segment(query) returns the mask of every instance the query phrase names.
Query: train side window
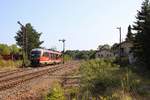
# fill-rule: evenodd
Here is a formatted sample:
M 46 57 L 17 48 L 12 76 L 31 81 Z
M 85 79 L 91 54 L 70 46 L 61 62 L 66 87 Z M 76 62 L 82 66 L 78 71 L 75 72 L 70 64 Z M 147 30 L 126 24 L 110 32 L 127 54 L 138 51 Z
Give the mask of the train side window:
M 54 54 L 51 53 L 51 59 L 54 59 Z
M 48 52 L 44 52 L 43 55 L 45 57 L 49 57 L 49 53 Z
M 53 54 L 53 59 L 55 59 L 55 54 Z
M 54 54 L 54 59 L 56 59 L 56 54 Z
M 46 56 L 46 54 L 47 53 L 43 52 L 43 56 Z
M 54 55 L 54 59 L 56 59 L 57 55 L 55 53 Z
M 53 59 L 55 59 L 55 54 L 53 54 Z
M 49 55 L 49 59 L 51 59 L 51 54 L 52 56 L 51 52 Z
M 49 56 L 50 59 L 58 59 L 62 56 L 61 55 L 50 53 Z
M 49 59 L 51 59 L 51 53 L 49 53 Z
M 59 59 L 59 55 L 57 53 L 56 58 L 57 59 Z
M 56 54 L 56 59 L 58 59 L 58 54 Z

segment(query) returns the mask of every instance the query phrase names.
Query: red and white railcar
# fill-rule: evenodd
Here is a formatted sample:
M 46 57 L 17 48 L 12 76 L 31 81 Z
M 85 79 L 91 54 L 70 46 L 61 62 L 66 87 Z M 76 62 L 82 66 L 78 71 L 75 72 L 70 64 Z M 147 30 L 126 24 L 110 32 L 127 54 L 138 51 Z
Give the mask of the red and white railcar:
M 35 48 L 36 49 L 32 49 L 31 54 L 31 63 L 32 65 L 47 64 L 54 64 L 61 63 L 62 62 L 62 58 L 61 57 L 62 53 L 58 51 L 48 50 L 47 49 Z

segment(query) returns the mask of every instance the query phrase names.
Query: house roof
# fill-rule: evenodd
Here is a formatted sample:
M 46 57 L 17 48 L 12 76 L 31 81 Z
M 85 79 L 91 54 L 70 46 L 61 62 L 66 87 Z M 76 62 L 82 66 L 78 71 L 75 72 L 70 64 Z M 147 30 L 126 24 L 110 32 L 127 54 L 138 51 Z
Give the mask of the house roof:
M 119 48 L 120 45 L 123 46 L 121 45 L 127 44 L 131 44 L 130 47 L 131 47 L 132 43 L 129 41 L 124 41 L 122 42 L 120 43 L 122 44 L 117 44 L 114 48 Z
M 100 52 L 105 51 L 112 52 L 112 50 L 110 49 L 100 49 L 102 50 L 98 50 L 95 52 Z

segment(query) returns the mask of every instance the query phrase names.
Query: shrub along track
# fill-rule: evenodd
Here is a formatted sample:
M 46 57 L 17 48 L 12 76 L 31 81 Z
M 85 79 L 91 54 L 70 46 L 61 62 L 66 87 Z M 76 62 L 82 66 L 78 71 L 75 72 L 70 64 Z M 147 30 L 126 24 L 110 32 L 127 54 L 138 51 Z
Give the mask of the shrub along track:
M 61 64 L 59 65 L 51 66 L 38 68 L 36 69 L 30 70 L 32 69 L 28 70 L 30 69 L 22 70 L 15 70 L 11 72 L 13 73 L 9 72 L 5 72 L 8 74 L 4 74 L 8 77 L 4 77 L 4 75 L 0 75 L 0 91 L 4 91 L 5 90 L 16 86 L 22 83 L 33 79 L 49 73 L 49 74 L 61 69 L 65 67 L 61 65 Z M 14 74 L 16 75 L 11 75 Z

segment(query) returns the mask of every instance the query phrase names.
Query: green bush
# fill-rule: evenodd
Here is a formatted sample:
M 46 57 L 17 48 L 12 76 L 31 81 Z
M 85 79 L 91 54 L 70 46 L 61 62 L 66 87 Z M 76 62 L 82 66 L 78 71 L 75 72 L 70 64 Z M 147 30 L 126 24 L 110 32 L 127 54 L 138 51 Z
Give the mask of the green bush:
M 49 93 L 45 96 L 45 100 L 65 100 L 64 93 L 64 91 L 59 83 L 55 83 Z
M 130 67 L 126 66 L 127 67 L 121 67 L 115 64 L 114 64 L 112 60 L 100 59 L 95 59 L 97 60 L 93 60 L 85 61 L 85 62 L 81 64 L 80 70 L 81 80 L 81 86 L 80 91 L 83 97 L 83 99 L 86 99 L 91 97 L 95 100 L 95 98 L 97 98 L 101 100 L 127 100 L 138 99 L 139 96 L 144 97 L 149 95 L 149 92 L 147 92 L 149 85 L 150 81 L 146 79 L 142 76 L 142 77 L 137 74 L 138 73 L 133 72 L 131 66 Z
M 114 64 L 110 61 L 102 59 L 95 59 L 97 60 L 92 60 L 85 62 L 81 65 L 80 71 L 81 77 L 81 81 L 82 91 L 86 91 L 85 92 L 89 91 L 89 94 L 96 95 L 98 95 L 104 93 L 108 87 L 112 87 L 117 86 L 120 84 L 119 80 L 115 77 L 114 76 L 115 72 L 118 71 L 119 68 L 120 67 Z
M 77 97 L 77 96 L 79 92 L 79 87 L 71 87 L 66 89 L 65 90 L 65 91 L 71 100 L 78 100 Z
M 3 55 L 10 55 L 11 51 L 8 45 L 4 44 L 0 44 L 0 54 Z

